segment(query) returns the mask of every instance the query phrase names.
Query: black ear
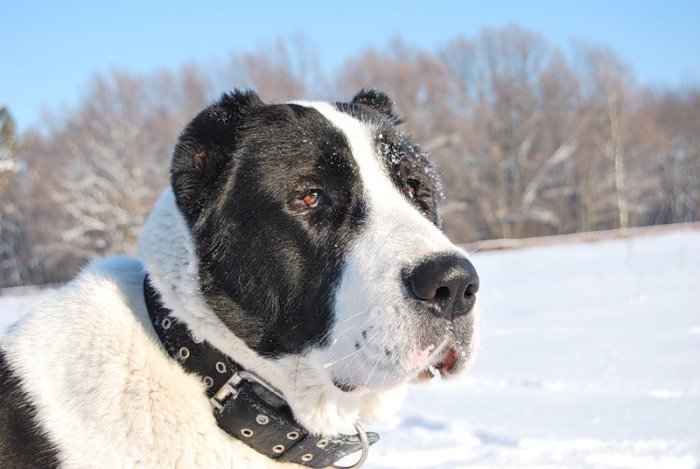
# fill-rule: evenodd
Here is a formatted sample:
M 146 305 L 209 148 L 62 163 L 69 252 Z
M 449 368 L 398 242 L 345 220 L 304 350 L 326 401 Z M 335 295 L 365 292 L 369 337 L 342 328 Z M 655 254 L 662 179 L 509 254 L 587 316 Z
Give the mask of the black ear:
M 351 102 L 354 104 L 364 105 L 382 114 L 387 117 L 396 125 L 401 124 L 404 120 L 394 111 L 394 104 L 390 97 L 386 93 L 373 89 L 371 90 L 361 89 L 354 97 Z
M 191 227 L 195 223 L 202 209 L 210 203 L 216 188 L 225 181 L 229 166 L 236 150 L 241 126 L 246 115 L 253 109 L 264 105 L 254 91 L 236 91 L 222 95 L 220 99 L 203 111 L 192 120 L 181 134 L 174 151 L 171 169 L 171 183 L 178 205 Z

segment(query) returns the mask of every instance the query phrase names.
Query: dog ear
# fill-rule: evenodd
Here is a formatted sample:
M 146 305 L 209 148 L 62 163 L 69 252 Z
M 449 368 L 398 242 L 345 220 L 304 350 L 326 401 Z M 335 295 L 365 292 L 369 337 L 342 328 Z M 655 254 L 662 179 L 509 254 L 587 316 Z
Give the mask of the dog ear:
M 201 211 L 213 196 L 215 187 L 225 179 L 227 167 L 233 159 L 237 146 L 241 125 L 246 115 L 253 109 L 264 104 L 254 91 L 235 91 L 222 95 L 220 99 L 196 116 L 188 125 L 182 133 L 175 148 L 171 168 L 171 185 L 178 205 L 191 227 L 195 223 Z
M 394 104 L 388 94 L 375 89 L 370 90 L 362 89 L 352 98 L 351 103 L 368 107 L 382 114 L 390 119 L 393 124 L 398 125 L 404 121 L 394 110 Z

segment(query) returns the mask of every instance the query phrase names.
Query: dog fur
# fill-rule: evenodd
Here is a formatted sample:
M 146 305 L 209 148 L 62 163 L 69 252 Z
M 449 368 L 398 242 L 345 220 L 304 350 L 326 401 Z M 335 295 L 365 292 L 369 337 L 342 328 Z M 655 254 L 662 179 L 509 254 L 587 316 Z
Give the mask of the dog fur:
M 230 93 L 196 117 L 181 136 L 173 158 L 171 185 L 161 196 L 143 230 L 138 258 L 114 257 L 91 262 L 80 275 L 11 328 L 2 339 L 0 362 L 0 466 L 131 467 L 263 467 L 280 465 L 234 439 L 217 426 L 201 380 L 167 356 L 153 330 L 144 302 L 142 284 L 147 272 L 166 307 L 200 339 L 204 339 L 281 390 L 299 422 L 314 433 L 329 434 L 351 431 L 352 422 L 373 420 L 396 411 L 407 383 L 418 377 L 449 350 L 458 354 L 448 376 L 463 372 L 473 355 L 476 320 L 473 312 L 450 321 L 434 317 L 423 302 L 409 296 L 401 273 L 439 254 L 467 258 L 439 229 L 437 178 L 424 153 L 399 129 L 392 102 L 382 92 L 362 91 L 349 103 L 295 102 L 267 106 L 253 93 Z M 299 202 L 309 190 L 321 187 L 324 206 L 310 208 Z

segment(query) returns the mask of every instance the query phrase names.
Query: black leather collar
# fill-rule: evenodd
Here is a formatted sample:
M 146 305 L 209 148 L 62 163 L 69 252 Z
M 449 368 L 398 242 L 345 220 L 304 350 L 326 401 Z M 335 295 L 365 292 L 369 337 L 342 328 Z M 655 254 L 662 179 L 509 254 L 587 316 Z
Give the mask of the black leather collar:
M 218 426 L 232 436 L 265 455 L 280 462 L 291 462 L 314 468 L 328 467 L 347 455 L 362 449 L 360 466 L 366 457 L 368 447 L 379 439 L 376 433 L 365 433 L 361 426 L 357 425 L 358 435 L 346 435 L 324 436 L 312 434 L 297 422 L 282 395 L 275 389 L 252 372 L 246 370 L 206 341 L 196 342 L 186 325 L 170 315 L 171 311 L 163 306 L 158 293 L 152 285 L 147 274 L 144 280 L 144 296 L 150 318 L 156 332 L 168 354 L 182 365 L 184 369 L 201 377 L 206 387 Z

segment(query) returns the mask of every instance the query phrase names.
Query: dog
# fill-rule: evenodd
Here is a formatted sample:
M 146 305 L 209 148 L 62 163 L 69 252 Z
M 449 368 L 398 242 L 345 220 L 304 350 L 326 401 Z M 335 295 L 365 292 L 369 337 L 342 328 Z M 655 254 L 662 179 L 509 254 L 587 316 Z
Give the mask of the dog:
M 293 102 L 266 105 L 253 91 L 228 92 L 194 118 L 180 135 L 173 154 L 169 184 L 143 228 L 137 258 L 115 256 L 93 261 L 73 280 L 8 330 L 0 343 L 0 467 L 325 467 L 351 451 L 362 450 L 362 459 L 376 437 L 358 425 L 396 410 L 406 384 L 424 381 L 438 374 L 448 379 L 465 371 L 474 354 L 478 276 L 466 253 L 443 234 L 437 208 L 442 194 L 437 173 L 425 152 L 400 128 L 401 121 L 388 94 L 362 89 L 349 103 Z

